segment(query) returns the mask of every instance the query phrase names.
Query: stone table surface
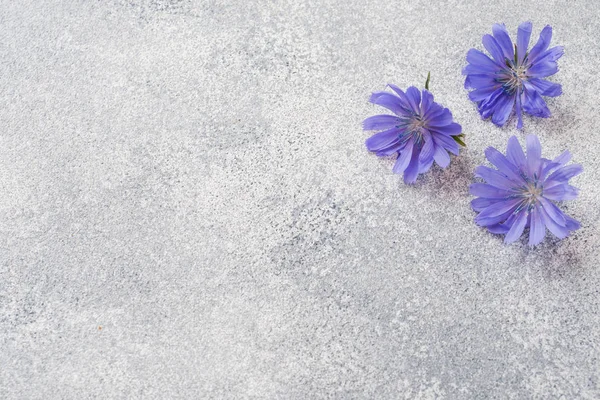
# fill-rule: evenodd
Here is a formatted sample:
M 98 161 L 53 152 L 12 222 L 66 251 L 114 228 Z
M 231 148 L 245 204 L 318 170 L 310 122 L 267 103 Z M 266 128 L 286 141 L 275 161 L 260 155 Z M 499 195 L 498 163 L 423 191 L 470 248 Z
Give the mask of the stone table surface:
M 340 398 L 374 399 L 600 398 L 600 247 L 599 223 L 600 81 L 600 6 L 596 0 L 583 1 L 267 0 L 0 0 L 0 399 Z M 537 134 L 549 159 L 567 148 L 586 171 L 572 181 L 581 191 L 579 198 L 560 206 L 583 224 L 581 229 L 561 242 L 548 236 L 540 246 L 528 248 L 525 238 L 512 245 L 474 225 L 468 189 L 475 166 L 486 163 L 483 152 L 488 145 L 503 149 L 512 134 L 523 140 L 528 133 Z M 505 22 L 512 35 L 525 19 L 534 22 L 533 41 L 546 23 L 554 27 L 553 43 L 566 47 L 553 81 L 563 84 L 564 95 L 547 101 L 553 114 L 548 120 L 525 117 L 525 129 L 517 132 L 514 119 L 503 129 L 480 119 L 462 84 L 466 50 L 481 47 L 481 38 L 495 22 Z M 391 170 L 393 159 L 379 159 L 365 150 L 361 120 L 382 110 L 368 103 L 369 94 L 390 84 L 422 86 L 428 70 L 432 72 L 431 90 L 463 126 L 468 147 L 445 171 L 437 167 L 408 187 Z

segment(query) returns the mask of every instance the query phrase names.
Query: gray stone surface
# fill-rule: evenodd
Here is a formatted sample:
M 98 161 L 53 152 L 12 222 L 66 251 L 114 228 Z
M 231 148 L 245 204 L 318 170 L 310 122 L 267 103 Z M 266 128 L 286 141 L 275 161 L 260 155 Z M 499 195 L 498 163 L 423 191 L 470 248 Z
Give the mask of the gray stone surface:
M 388 1 L 53 0 L 0 0 L 0 399 L 177 398 L 375 398 L 381 399 L 600 398 L 599 125 L 600 14 L 597 1 Z M 474 225 L 467 188 L 488 144 L 502 149 L 510 135 L 538 134 L 548 158 L 568 148 L 586 171 L 572 182 L 581 189 L 580 198 L 563 206 L 583 227 L 563 242 L 549 238 L 532 250 L 522 241 L 510 246 Z M 546 121 L 525 117 L 525 131 L 517 132 L 513 123 L 502 130 L 479 118 L 462 85 L 461 70 L 468 47 L 481 47 L 481 36 L 503 20 L 514 35 L 519 21 L 533 20 L 535 37 L 546 23 L 556 28 L 553 42 L 567 49 L 554 80 L 563 84 L 564 95 L 548 102 L 554 116 Z M 361 120 L 382 110 L 367 103 L 368 95 L 391 82 L 403 87 L 422 83 L 429 70 L 436 100 L 451 108 L 467 134 L 468 149 L 445 170 L 435 168 L 410 188 L 391 172 L 393 159 L 379 159 L 365 150 Z

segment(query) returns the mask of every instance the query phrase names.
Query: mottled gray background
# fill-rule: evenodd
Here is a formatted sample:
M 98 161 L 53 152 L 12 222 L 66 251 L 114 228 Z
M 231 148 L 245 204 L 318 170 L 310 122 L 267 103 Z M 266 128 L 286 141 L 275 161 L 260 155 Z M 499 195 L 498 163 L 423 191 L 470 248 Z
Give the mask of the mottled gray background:
M 53 0 L 0 0 L 0 399 L 183 398 L 375 398 L 379 399 L 600 398 L 600 237 L 599 233 L 600 17 L 598 1 L 389 1 Z M 548 237 L 540 247 L 529 249 L 524 239 L 511 247 L 474 225 L 468 190 L 474 166 L 484 162 L 483 151 L 489 144 L 503 149 L 511 134 L 523 139 L 526 133 L 538 133 L 548 158 L 568 148 L 586 171 L 572 182 L 581 189 L 580 198 L 563 206 L 583 227 L 563 242 Z M 545 23 L 555 26 L 554 43 L 566 46 L 560 72 L 552 79 L 563 84 L 564 95 L 548 101 L 553 117 L 545 121 L 526 117 L 523 133 L 512 124 L 502 129 L 480 120 L 464 89 L 461 74 L 467 49 L 476 46 L 494 22 L 505 22 L 512 33 L 526 19 L 534 21 L 534 40 Z M 423 83 L 428 70 L 432 72 L 431 90 L 463 126 L 469 148 L 444 171 L 436 167 L 411 188 L 391 172 L 393 159 L 379 159 L 365 150 L 361 120 L 382 110 L 366 102 L 370 94 L 391 81 L 403 87 Z

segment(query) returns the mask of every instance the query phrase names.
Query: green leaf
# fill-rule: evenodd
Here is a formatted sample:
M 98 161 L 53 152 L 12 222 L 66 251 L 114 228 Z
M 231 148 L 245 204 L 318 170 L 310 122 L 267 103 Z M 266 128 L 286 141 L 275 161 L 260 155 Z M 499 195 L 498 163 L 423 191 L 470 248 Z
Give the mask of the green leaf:
M 452 136 L 452 137 L 456 143 L 463 147 L 467 147 L 463 140 L 462 139 L 466 136 L 463 134 L 459 134 L 461 135 Z
M 425 85 L 425 89 L 428 90 L 429 90 L 430 74 L 430 72 L 428 72 L 428 73 Z
M 518 45 L 514 44 L 514 63 L 515 67 L 516 67 L 518 63 L 517 52 L 517 46 Z

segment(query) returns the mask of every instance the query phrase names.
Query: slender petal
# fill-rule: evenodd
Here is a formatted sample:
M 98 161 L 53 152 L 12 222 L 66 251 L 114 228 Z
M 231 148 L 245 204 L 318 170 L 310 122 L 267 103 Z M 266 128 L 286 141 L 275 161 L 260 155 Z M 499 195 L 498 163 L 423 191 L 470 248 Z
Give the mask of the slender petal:
M 445 168 L 449 165 L 450 161 L 450 157 L 447 151 L 441 146 L 436 144 L 435 147 L 433 156 L 435 161 L 440 167 Z
M 499 126 L 503 126 L 507 121 L 513 109 L 515 100 L 515 95 L 508 96 L 508 95 L 500 99 L 495 111 L 492 117 L 492 122 Z
M 531 88 L 536 90 L 537 92 L 543 96 L 556 97 L 562 94 L 562 86 L 559 84 L 550 82 L 544 79 L 538 78 L 532 78 L 525 82 L 524 83 L 527 88 Z
M 556 223 L 549 215 L 545 208 L 546 207 L 540 207 L 540 216 L 544 224 L 549 231 L 554 235 L 560 239 L 567 237 L 569 233 L 569 229 Z
M 424 140 L 424 144 L 419 155 L 419 160 L 424 164 L 426 164 L 433 160 L 435 148 L 435 145 L 432 138 L 430 133 L 426 131 L 423 135 Z
M 502 199 L 493 199 L 481 197 L 472 200 L 471 203 L 473 210 L 479 212 L 491 205 L 494 204 L 505 201 Z
M 488 184 L 480 183 L 475 183 L 470 185 L 470 193 L 473 195 L 482 197 L 486 198 L 505 199 L 509 198 L 511 195 L 511 193 L 507 191 Z
M 406 94 L 410 105 L 411 105 L 412 109 L 415 113 L 419 113 L 420 111 L 421 96 L 420 92 L 416 87 L 412 86 L 407 89 Z
M 545 235 L 545 226 L 541 218 L 540 213 L 536 205 L 532 210 L 530 214 L 530 224 L 529 245 L 532 246 L 539 244 L 543 239 Z
M 500 65 L 504 64 L 504 57 L 502 49 L 494 37 L 488 34 L 483 36 L 482 42 L 487 51 L 491 54 L 496 63 Z
M 392 129 L 380 132 L 367 139 L 365 143 L 368 150 L 371 151 L 375 151 L 380 150 L 386 147 L 399 140 L 399 137 L 401 130 L 397 128 L 392 128 Z
M 511 243 L 517 240 L 522 234 L 526 224 L 528 215 L 525 211 L 518 213 L 516 218 L 507 234 L 506 234 L 504 242 L 507 244 Z
M 517 41 L 517 57 L 520 63 L 523 61 L 528 47 L 532 29 L 532 22 L 525 22 L 518 26 Z
M 403 91 L 395 85 L 393 84 L 388 84 L 389 87 L 396 93 L 400 100 L 403 106 L 407 111 L 411 109 L 410 103 L 408 98 L 405 92 Z
M 583 172 L 583 167 L 579 164 L 573 164 L 571 165 L 562 167 L 554 172 L 549 176 L 548 175 L 547 181 L 556 181 L 560 182 L 562 181 L 566 181 L 573 177 L 578 175 Z
M 428 129 L 433 132 L 441 134 L 450 136 L 454 136 L 460 134 L 462 131 L 462 126 L 456 123 L 452 123 L 445 126 L 439 127 L 429 127 Z
M 407 168 L 405 169 L 403 177 L 405 183 L 410 184 L 414 183 L 416 181 L 419 171 L 419 160 L 417 146 L 413 146 L 412 156 L 409 164 Z
M 552 30 L 551 26 L 547 25 L 541 32 L 538 41 L 532 48 L 528 56 L 529 62 L 533 63 L 541 53 L 545 52 L 549 46 L 552 36 Z
M 561 184 L 544 190 L 543 195 L 547 199 L 555 201 L 561 201 L 572 200 L 578 197 L 579 190 L 571 185 Z
M 483 178 L 487 183 L 500 189 L 506 190 L 508 191 L 518 185 L 518 184 L 506 177 L 505 175 L 498 171 L 485 166 L 480 166 L 475 169 L 475 176 Z
M 506 158 L 513 164 L 521 169 L 524 169 L 526 162 L 526 158 L 520 145 L 517 138 L 513 135 L 508 141 Z
M 486 158 L 504 174 L 511 179 L 517 182 L 524 182 L 523 178 L 520 174 L 518 168 L 513 164 L 501 153 L 497 150 L 489 146 L 485 151 Z
M 551 115 L 546 103 L 540 95 L 535 91 L 525 89 L 523 99 L 523 107 L 524 111 L 530 114 L 538 117 L 547 118 Z
M 489 206 L 482 211 L 480 213 L 476 218 L 476 220 L 479 219 L 494 217 L 504 214 L 509 211 L 514 211 L 517 207 L 523 200 L 521 199 L 511 199 L 511 200 L 495 203 Z
M 509 60 L 513 60 L 514 56 L 514 49 L 513 45 L 507 30 L 504 24 L 495 24 L 492 26 L 492 30 L 494 37 L 502 49 L 504 57 Z
M 397 174 L 403 173 L 410 163 L 413 152 L 413 148 L 414 144 L 412 140 L 409 140 L 406 145 L 400 153 L 393 168 L 393 172 Z
M 398 117 L 391 115 L 376 115 L 366 119 L 363 123 L 363 130 L 376 130 L 387 129 L 398 125 L 401 121 Z
M 450 136 L 442 135 L 433 135 L 433 139 L 436 145 L 440 146 L 444 148 L 451 153 L 455 155 L 459 155 L 459 146 L 454 139 L 453 140 Z
M 580 224 L 580 223 L 571 217 L 567 215 L 565 215 L 565 218 L 567 222 L 566 227 L 571 231 L 579 229 L 581 225 Z
M 408 115 L 408 112 L 403 105 L 401 101 L 398 97 L 386 92 L 377 92 L 372 94 L 370 101 L 372 103 L 384 107 L 398 115 Z
M 495 72 L 497 69 L 497 64 L 491 59 L 481 51 L 474 49 L 470 49 L 467 53 L 467 61 L 471 64 L 478 66 L 482 70 L 490 72 Z
M 529 172 L 529 176 L 534 177 L 534 179 L 538 179 L 540 175 L 541 163 L 541 144 L 537 136 L 533 135 L 527 135 L 526 139 L 527 155 L 527 164 Z

